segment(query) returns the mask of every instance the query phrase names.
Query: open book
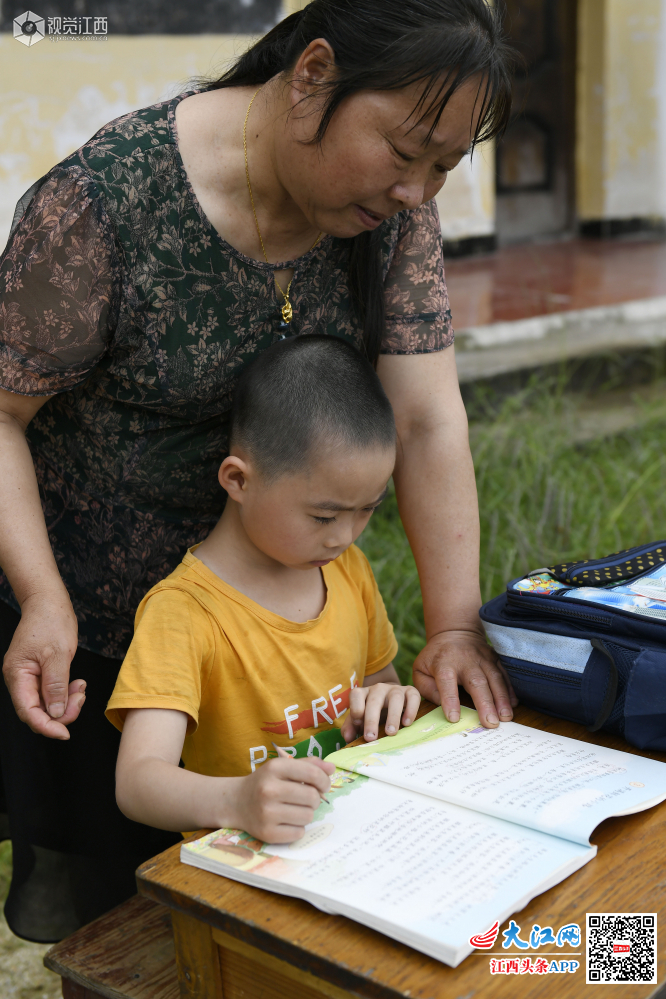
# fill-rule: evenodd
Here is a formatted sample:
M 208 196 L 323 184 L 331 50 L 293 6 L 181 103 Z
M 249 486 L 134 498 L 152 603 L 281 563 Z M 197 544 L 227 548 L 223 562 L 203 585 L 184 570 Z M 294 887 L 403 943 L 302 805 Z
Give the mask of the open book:
M 321 910 L 347 916 L 454 967 L 474 949 L 468 939 L 524 907 L 536 895 L 553 886 L 593 859 L 597 851 L 588 839 L 601 820 L 646 809 L 666 799 L 666 763 L 553 735 L 514 723 L 503 723 L 496 729 L 481 728 L 476 712 L 463 707 L 459 723 L 448 723 L 439 707 L 393 737 L 335 752 L 327 758 L 337 765 L 327 803 L 321 804 L 301 840 L 289 845 L 269 845 L 239 830 L 223 829 L 181 846 L 181 861 L 244 883 L 307 900 Z

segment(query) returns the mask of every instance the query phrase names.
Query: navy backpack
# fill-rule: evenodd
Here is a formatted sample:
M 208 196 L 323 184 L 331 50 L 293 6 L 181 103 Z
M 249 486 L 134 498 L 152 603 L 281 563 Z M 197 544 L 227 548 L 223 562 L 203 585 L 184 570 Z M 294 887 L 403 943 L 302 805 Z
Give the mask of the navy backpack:
M 620 736 L 639 749 L 666 750 L 666 540 L 615 553 L 605 558 L 568 563 L 536 570 L 509 583 L 506 592 L 483 605 L 480 614 L 488 638 L 500 658 L 522 703 L 551 715 L 583 724 L 593 731 L 601 729 Z

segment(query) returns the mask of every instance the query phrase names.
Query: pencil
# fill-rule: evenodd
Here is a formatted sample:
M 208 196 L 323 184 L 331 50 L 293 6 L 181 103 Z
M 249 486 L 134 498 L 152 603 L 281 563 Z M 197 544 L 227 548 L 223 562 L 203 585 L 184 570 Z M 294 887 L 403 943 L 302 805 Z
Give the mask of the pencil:
M 278 755 L 278 756 L 291 759 L 294 758 L 281 747 L 274 744 Z M 320 796 L 321 800 L 327 804 L 331 804 L 330 803 L 327 798 L 320 792 Z

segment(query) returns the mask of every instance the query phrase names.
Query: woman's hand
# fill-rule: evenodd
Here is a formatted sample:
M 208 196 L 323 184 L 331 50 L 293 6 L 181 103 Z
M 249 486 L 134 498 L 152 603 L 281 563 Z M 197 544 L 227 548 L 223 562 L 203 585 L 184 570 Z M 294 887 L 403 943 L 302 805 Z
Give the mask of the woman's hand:
M 433 635 L 414 663 L 413 680 L 421 695 L 436 704 L 440 704 L 447 719 L 455 723 L 460 717 L 459 684 L 471 695 L 482 724 L 487 727 L 496 727 L 500 721 L 509 721 L 513 716 L 512 708 L 518 701 L 508 678 L 495 653 L 487 644 L 485 637 L 476 632 L 452 631 Z
M 62 595 L 45 596 L 37 595 L 25 599 L 22 606 L 22 616 L 4 660 L 3 673 L 17 714 L 34 732 L 55 739 L 68 740 L 70 736 L 67 726 L 77 718 L 85 700 L 85 682 L 81 680 L 68 681 L 71 661 L 76 651 L 78 632 L 76 617 L 64 588 Z
M 84 700 L 85 683 L 81 680 L 69 681 L 69 668 L 77 647 L 78 628 L 72 605 L 55 563 L 44 519 L 33 462 L 24 433 L 32 418 L 48 400 L 47 396 L 23 396 L 0 389 L 0 465 L 3 471 L 0 481 L 0 564 L 21 607 L 22 616 L 4 660 L 3 673 L 19 718 L 35 732 L 51 738 L 66 740 L 70 737 L 67 727 L 78 715 Z

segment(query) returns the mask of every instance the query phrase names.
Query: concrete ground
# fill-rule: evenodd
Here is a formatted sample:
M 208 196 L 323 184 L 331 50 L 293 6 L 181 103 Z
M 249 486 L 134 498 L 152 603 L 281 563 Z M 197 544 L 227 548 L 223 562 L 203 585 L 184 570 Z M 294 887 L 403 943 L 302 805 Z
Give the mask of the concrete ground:
M 656 348 L 666 342 L 666 239 L 639 237 L 603 240 L 578 239 L 504 247 L 490 255 L 444 261 L 456 340 L 456 354 L 461 384 L 560 363 L 566 360 Z
M 458 330 L 456 336 L 456 356 L 459 379 L 462 384 L 574 360 L 635 351 L 651 351 L 666 344 L 666 296 L 618 304 L 537 316 L 520 320 L 494 323 Z
M 60 999 L 62 994 L 60 977 L 47 970 L 42 963 L 44 953 L 48 950 L 50 945 L 32 944 L 15 937 L 9 929 L 3 916 L 0 922 L 0 995 L 5 999 Z
M 608 239 L 580 239 L 508 246 L 485 256 L 444 260 L 454 328 L 461 331 L 473 327 L 501 324 L 572 311 L 581 311 L 666 296 L 666 239 L 637 234 L 631 237 Z

